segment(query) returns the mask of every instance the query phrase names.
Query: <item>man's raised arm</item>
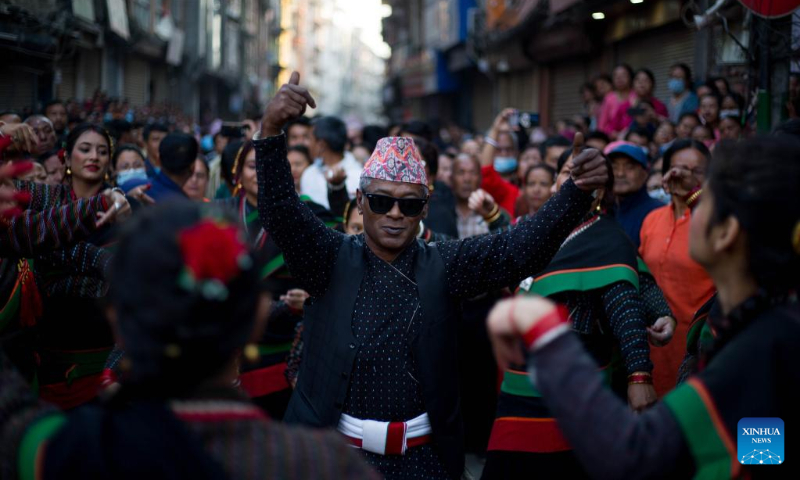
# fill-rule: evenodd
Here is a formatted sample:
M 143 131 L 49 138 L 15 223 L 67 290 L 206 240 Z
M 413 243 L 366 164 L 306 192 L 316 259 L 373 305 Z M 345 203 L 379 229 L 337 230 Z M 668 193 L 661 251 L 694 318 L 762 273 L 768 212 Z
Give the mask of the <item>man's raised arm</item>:
M 606 160 L 598 150 L 592 149 L 583 150 L 583 137 L 578 133 L 573 150 L 573 155 L 567 166 L 572 176 L 535 216 L 527 218 L 506 232 L 453 242 L 445 242 L 439 246 L 447 270 L 450 295 L 462 298 L 468 298 L 487 291 L 513 286 L 529 276 L 534 275 L 546 267 L 558 251 L 563 241 L 588 213 L 594 200 L 592 192 L 605 186 L 609 173 Z
M 330 279 L 330 275 L 344 236 L 326 227 L 300 199 L 296 193 L 287 156 L 285 136 L 281 130 L 289 120 L 304 115 L 307 106 L 316 107 L 314 100 L 304 87 L 299 86 L 299 73 L 293 72 L 288 84 L 284 85 L 270 102 L 265 112 L 259 137 L 254 140 L 257 164 L 258 194 L 258 207 L 261 224 L 273 238 L 282 251 L 291 273 L 312 296 L 319 296 L 327 289 Z

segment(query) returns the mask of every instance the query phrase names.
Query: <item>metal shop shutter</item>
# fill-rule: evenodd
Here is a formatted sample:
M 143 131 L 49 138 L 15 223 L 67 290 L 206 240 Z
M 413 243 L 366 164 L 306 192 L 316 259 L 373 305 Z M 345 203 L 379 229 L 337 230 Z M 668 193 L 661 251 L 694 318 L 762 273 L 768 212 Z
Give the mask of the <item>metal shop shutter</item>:
M 172 100 L 176 100 L 170 96 L 169 85 L 167 70 L 166 65 L 154 65 L 151 69 L 151 73 L 154 86 L 154 90 L 152 94 L 154 98 L 150 99 L 154 102 L 162 102 Z
M 61 72 L 61 83 L 56 86 L 56 98 L 66 101 L 71 98 L 74 98 L 76 94 L 76 85 L 75 70 L 74 66 L 75 62 L 75 57 L 71 57 L 62 60 L 57 63 L 57 67 Z
M 147 104 L 149 100 L 150 67 L 148 61 L 133 57 L 127 59 L 125 64 L 123 90 L 124 97 L 128 99 L 131 106 L 141 106 Z
M 499 104 L 499 108 L 513 107 L 523 111 L 539 112 L 538 97 L 538 76 L 533 68 L 498 77 L 500 99 Z
M 33 106 L 34 102 L 34 94 L 33 87 L 35 84 L 35 75 L 22 69 L 16 68 L 9 68 L 7 69 L 0 69 L 0 109 L 4 110 L 11 109 L 20 112 L 26 107 Z
M 570 118 L 575 115 L 584 115 L 584 107 L 582 98 L 579 92 L 580 86 L 590 78 L 587 61 L 582 60 L 573 60 L 554 64 L 552 72 L 551 117 L 551 125 L 560 120 Z
M 101 68 L 102 56 L 100 50 L 82 50 L 81 55 L 85 56 L 84 69 L 84 98 L 90 98 L 94 96 L 95 91 L 101 87 Z

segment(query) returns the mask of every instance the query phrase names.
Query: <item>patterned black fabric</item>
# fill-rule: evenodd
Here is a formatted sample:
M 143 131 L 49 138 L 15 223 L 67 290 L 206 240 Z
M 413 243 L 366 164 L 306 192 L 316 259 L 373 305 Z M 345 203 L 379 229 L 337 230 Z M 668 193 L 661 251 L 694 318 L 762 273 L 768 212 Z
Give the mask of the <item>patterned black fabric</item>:
M 628 282 L 617 282 L 608 286 L 586 292 L 577 292 L 573 291 L 556 294 L 553 299 L 568 306 L 573 330 L 585 336 L 596 336 L 596 343 L 605 343 L 603 351 L 611 351 L 614 345 L 619 346 L 628 374 L 638 371 L 652 372 L 653 366 L 649 358 L 649 348 L 643 315 L 643 307 L 636 288 Z M 594 359 L 603 364 L 603 355 Z
M 420 331 L 422 324 L 422 312 L 414 276 L 413 261 L 418 245 L 414 243 L 391 264 L 379 259 L 370 249 L 365 249 L 366 273 L 361 285 L 353 314 L 352 325 L 354 334 L 361 344 L 352 375 L 344 412 L 357 418 L 390 421 L 413 418 L 425 412 L 419 376 L 419 366 L 412 354 L 408 340 Z M 448 478 L 444 468 L 430 444 L 409 450 L 406 456 L 385 456 L 364 452 L 370 463 L 375 466 L 388 478 Z
M 369 257 L 370 253 L 365 253 L 366 273 L 362 281 L 352 323 L 354 334 L 365 340 L 356 360 L 359 379 L 351 379 L 346 411 L 356 416 L 396 421 L 406 420 L 423 412 L 419 390 L 406 372 L 410 356 L 403 345 L 404 329 L 414 329 L 413 310 L 419 303 L 419 292 L 413 292 L 413 278 L 403 272 L 412 282 L 400 281 L 396 270 Z M 548 265 L 563 241 L 589 209 L 593 197 L 581 191 L 571 181 L 533 218 L 525 219 L 510 231 L 465 240 L 443 242 L 436 245 L 445 265 L 448 294 L 453 298 L 464 299 L 517 283 Z M 283 251 L 292 274 L 313 297 L 322 297 L 328 289 L 344 235 L 327 228 L 297 196 L 286 157 L 285 137 L 279 136 L 255 142 L 259 189 L 259 213 L 264 225 Z M 428 446 L 401 459 L 371 459 L 383 474 L 395 478 L 436 477 L 440 467 L 425 459 L 432 448 Z M 416 256 L 413 246 L 395 261 L 398 270 L 410 272 Z M 393 352 L 392 360 L 377 361 L 373 355 Z M 376 378 L 397 379 L 397 383 L 373 383 Z M 404 463 L 401 473 L 397 464 Z

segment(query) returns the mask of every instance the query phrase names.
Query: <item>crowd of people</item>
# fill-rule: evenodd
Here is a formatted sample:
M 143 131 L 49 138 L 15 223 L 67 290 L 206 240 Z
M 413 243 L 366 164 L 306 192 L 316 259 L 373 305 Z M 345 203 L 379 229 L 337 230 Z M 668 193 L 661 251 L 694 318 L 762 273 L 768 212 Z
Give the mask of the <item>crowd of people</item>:
M 765 138 L 752 135 L 752 112 L 722 78 L 695 86 L 689 67 L 679 64 L 670 69 L 670 99 L 655 99 L 653 73 L 622 65 L 581 88 L 587 111 L 550 129 L 522 124 L 515 108 L 501 110 L 487 132 L 478 135 L 452 125 L 438 130 L 423 120 L 355 128 L 335 116 L 305 116 L 316 104 L 295 73 L 270 102 L 261 118 L 200 131 L 174 108 L 137 109 L 99 94 L 87 102 L 48 102 L 41 112 L 0 114 L 0 403 L 0 478 L 136 478 L 158 472 L 169 478 L 528 478 L 639 478 L 732 477 L 752 475 L 732 448 L 740 417 L 778 417 L 793 425 L 799 377 L 792 367 L 800 342 L 796 273 L 800 264 L 800 120 L 790 120 Z

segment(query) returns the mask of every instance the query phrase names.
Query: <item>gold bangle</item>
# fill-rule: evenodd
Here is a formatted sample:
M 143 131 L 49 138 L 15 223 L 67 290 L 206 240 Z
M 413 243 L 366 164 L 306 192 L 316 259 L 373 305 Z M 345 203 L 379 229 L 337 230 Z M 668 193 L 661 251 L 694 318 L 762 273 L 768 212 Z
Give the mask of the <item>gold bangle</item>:
M 501 212 L 498 207 L 495 211 L 495 213 L 487 217 L 484 217 L 484 219 L 488 225 L 494 222 L 501 217 Z
M 692 207 L 697 201 L 701 195 L 703 191 L 702 189 L 699 189 L 688 197 L 686 201 L 687 206 Z
M 643 381 L 639 380 L 641 381 L 632 381 L 628 382 L 628 385 L 652 385 L 652 381 Z
M 496 203 L 494 206 L 494 207 L 490 213 L 484 216 L 484 218 L 488 218 L 493 216 L 499 211 L 499 207 Z

